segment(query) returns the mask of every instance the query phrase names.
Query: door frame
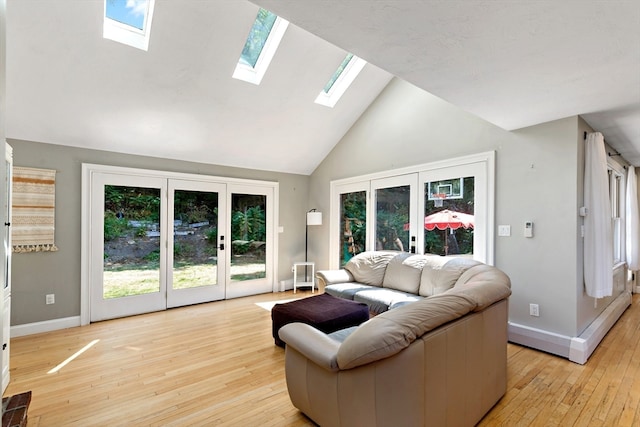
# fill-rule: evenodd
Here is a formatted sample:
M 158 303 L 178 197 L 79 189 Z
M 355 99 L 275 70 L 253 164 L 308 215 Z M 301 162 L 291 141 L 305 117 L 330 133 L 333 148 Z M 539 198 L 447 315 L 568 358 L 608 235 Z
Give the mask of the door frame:
M 90 324 L 91 294 L 91 271 L 90 266 L 91 252 L 91 223 L 90 219 L 91 211 L 91 191 L 93 178 L 96 173 L 108 173 L 183 180 L 188 180 L 204 182 L 213 182 L 260 187 L 268 187 L 273 189 L 273 214 L 267 218 L 269 224 L 268 237 L 273 243 L 273 249 L 266 260 L 267 263 L 271 263 L 273 273 L 270 279 L 272 292 L 278 292 L 277 280 L 278 276 L 278 242 L 279 194 L 279 183 L 274 181 L 234 178 L 146 169 L 83 163 L 82 168 L 81 233 L 81 290 L 80 325 L 86 325 Z

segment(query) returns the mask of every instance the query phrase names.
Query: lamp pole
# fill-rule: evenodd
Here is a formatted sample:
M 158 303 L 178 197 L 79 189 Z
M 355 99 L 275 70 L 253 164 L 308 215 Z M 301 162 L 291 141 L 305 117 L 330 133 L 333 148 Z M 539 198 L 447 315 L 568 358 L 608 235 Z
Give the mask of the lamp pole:
M 307 212 L 306 219 L 305 244 L 305 263 L 309 262 L 308 261 L 308 231 L 309 225 L 322 225 L 322 213 L 317 211 L 316 209 L 312 209 Z M 305 266 L 305 282 L 308 282 L 307 264 Z

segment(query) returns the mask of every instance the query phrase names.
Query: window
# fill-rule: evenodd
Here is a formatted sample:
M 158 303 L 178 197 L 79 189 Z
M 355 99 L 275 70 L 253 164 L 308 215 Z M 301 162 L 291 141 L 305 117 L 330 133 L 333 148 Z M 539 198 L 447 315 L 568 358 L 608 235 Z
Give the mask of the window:
M 103 38 L 112 40 L 146 51 L 148 50 L 151 25 L 155 0 L 105 0 Z
M 622 247 L 623 243 L 622 232 L 623 228 L 622 225 L 621 212 L 623 208 L 621 205 L 623 199 L 624 201 L 622 180 L 623 174 L 615 169 L 611 168 L 609 171 L 609 195 L 611 208 L 613 243 L 613 257 L 614 265 L 623 261 L 623 256 L 624 252 Z
M 340 267 L 344 266 L 353 256 L 365 250 L 366 244 L 366 220 L 367 190 L 349 191 L 340 194 L 340 228 L 342 231 L 340 238 Z
M 349 52 L 340 64 L 323 89 L 317 97 L 315 103 L 333 108 L 335 105 L 364 67 L 367 62 Z
M 271 61 L 288 26 L 288 22 L 269 11 L 264 9 L 260 9 L 250 31 L 238 62 L 232 77 L 240 80 L 259 85 Z

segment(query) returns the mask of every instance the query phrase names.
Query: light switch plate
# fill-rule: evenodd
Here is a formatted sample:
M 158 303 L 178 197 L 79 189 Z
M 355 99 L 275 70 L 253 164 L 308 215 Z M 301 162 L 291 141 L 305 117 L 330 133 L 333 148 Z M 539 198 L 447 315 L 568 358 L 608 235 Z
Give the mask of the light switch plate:
M 499 225 L 498 228 L 498 236 L 500 236 L 507 237 L 511 235 L 511 229 L 510 225 Z

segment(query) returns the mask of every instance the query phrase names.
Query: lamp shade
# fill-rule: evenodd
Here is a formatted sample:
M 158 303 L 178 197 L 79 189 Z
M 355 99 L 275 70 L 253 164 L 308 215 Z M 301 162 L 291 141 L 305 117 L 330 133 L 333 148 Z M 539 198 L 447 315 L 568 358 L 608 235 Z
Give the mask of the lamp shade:
M 318 212 L 314 210 L 314 211 L 307 212 L 307 225 L 322 225 L 322 212 Z

